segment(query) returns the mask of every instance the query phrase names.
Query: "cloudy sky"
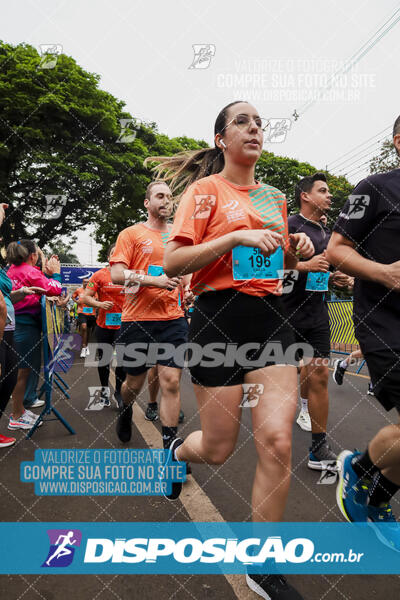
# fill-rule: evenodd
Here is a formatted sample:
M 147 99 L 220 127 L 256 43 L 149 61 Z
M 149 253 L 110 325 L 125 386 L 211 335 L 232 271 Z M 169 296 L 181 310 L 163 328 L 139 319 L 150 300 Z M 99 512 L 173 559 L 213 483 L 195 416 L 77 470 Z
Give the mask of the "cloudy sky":
M 101 75 L 101 87 L 126 102 L 127 110 L 140 119 L 156 121 L 160 131 L 170 136 L 184 135 L 212 142 L 213 125 L 217 114 L 223 106 L 235 99 L 247 99 L 256 106 L 261 116 L 271 119 L 275 129 L 265 148 L 276 153 L 309 162 L 319 168 L 327 168 L 336 174 L 345 173 L 354 184 L 366 174 L 367 164 L 399 114 L 400 80 L 398 73 L 400 14 L 399 0 L 335 0 L 301 0 L 248 0 L 244 3 L 234 3 L 230 0 L 179 0 L 168 2 L 149 0 L 84 0 L 23 0 L 6 6 L 8 12 L 2 14 L 2 40 L 15 44 L 26 41 L 39 49 L 41 44 L 58 44 L 85 69 Z M 85 230 L 79 237 L 75 250 L 83 263 L 97 257 L 97 248 Z M 277 134 L 277 124 L 283 125 L 283 133 Z M 296 121 L 293 115 L 295 109 L 300 116 Z

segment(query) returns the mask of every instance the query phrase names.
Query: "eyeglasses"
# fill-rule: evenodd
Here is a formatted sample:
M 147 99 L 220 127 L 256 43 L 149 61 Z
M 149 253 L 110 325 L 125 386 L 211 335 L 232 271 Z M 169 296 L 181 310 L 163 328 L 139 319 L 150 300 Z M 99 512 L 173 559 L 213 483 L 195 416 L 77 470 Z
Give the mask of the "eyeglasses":
M 270 123 L 268 119 L 257 117 L 254 118 L 248 115 L 244 114 L 240 114 L 235 116 L 232 120 L 228 122 L 225 128 L 231 124 L 235 124 L 240 130 L 245 130 L 249 128 L 251 122 L 254 122 L 258 129 L 265 131 L 269 127 Z

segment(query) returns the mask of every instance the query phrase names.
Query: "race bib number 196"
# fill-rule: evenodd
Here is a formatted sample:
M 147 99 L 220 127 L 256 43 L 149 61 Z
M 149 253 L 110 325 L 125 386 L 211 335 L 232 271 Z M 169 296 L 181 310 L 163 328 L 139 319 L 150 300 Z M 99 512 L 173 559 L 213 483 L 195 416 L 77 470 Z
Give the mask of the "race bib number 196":
M 259 248 L 252 247 L 240 246 L 235 247 L 232 251 L 232 268 L 234 280 L 261 279 L 279 279 L 278 271 L 283 270 L 283 249 L 280 247 L 271 255 L 267 257 L 262 254 Z

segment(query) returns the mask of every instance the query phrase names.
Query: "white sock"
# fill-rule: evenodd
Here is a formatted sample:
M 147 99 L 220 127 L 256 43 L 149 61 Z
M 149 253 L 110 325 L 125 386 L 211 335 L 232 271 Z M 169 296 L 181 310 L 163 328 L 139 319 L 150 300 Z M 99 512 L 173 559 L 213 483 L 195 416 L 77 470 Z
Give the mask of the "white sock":
M 342 369 L 347 369 L 348 365 L 346 360 L 342 360 L 340 363 L 340 367 L 344 368 Z
M 303 411 L 308 412 L 308 399 L 300 397 L 301 405 L 301 410 Z

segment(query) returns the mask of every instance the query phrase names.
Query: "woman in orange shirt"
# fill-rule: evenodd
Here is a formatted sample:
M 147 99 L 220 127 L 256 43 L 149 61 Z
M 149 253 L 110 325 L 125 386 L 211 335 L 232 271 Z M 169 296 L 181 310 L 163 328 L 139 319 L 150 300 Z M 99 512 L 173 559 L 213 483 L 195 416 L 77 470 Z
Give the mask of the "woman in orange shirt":
M 291 473 L 291 438 L 297 398 L 297 375 L 293 332 L 287 324 L 280 296 L 282 287 L 278 271 L 295 268 L 299 257 L 310 258 L 314 252 L 313 244 L 304 233 L 288 235 L 286 200 L 280 190 L 255 180 L 255 168 L 262 151 L 265 122 L 254 107 L 246 102 L 234 102 L 220 111 L 215 124 L 215 147 L 170 157 L 159 157 L 147 160 L 158 161 L 157 174 L 166 178 L 175 189 L 184 182 L 186 190 L 180 200 L 164 258 L 164 268 L 169 278 L 192 273 L 191 288 L 197 296 L 190 326 L 189 340 L 203 349 L 203 360 L 190 360 L 189 365 L 199 407 L 202 429 L 191 433 L 185 440 L 175 439 L 170 448 L 170 460 L 223 464 L 234 450 L 239 431 L 242 406 L 252 407 L 253 432 L 258 458 L 252 493 L 253 521 L 281 521 L 286 503 Z M 282 576 L 261 574 L 247 575 L 247 584 L 263 597 L 299 600 L 301 596 Z M 178 497 L 182 484 L 174 483 L 170 500 Z M 222 354 L 215 360 L 217 350 Z

